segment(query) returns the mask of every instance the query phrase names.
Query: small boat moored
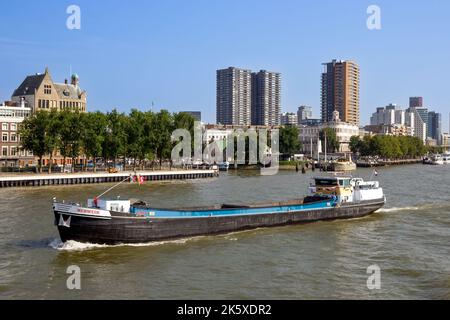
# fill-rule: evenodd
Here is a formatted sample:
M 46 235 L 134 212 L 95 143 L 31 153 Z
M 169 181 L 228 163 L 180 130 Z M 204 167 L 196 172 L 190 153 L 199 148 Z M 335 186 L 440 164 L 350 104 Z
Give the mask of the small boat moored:
M 439 154 L 433 155 L 430 160 L 430 163 L 433 165 L 439 165 L 450 164 L 450 153 L 445 153 L 441 155 Z
M 212 235 L 259 228 L 305 223 L 323 220 L 345 219 L 361 217 L 374 213 L 384 205 L 386 200 L 382 189 L 377 181 L 365 182 L 361 179 L 348 176 L 316 177 L 310 187 L 311 194 L 303 198 L 290 201 L 248 205 L 235 205 L 225 204 L 207 207 L 168 209 L 170 208 L 155 208 L 142 201 L 136 200 L 108 199 L 100 199 L 101 196 L 88 200 L 86 207 L 80 205 L 54 201 L 53 208 L 55 223 L 63 242 L 71 240 L 90 243 L 103 244 L 143 243 L 204 235 Z
M 230 163 L 228 162 L 221 162 L 223 163 L 219 163 L 218 167 L 220 171 L 228 171 L 230 166 Z

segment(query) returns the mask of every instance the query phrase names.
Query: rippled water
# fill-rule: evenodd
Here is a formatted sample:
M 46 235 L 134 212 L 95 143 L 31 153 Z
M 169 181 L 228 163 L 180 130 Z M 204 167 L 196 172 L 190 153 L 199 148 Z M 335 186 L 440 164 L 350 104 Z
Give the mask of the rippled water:
M 105 185 L 8 189 L 0 189 L 0 298 L 7 299 L 23 298 L 28 299 L 214 299 L 322 299 L 326 298 L 387 299 L 401 298 L 438 299 L 450 299 L 450 166 L 438 167 L 415 165 L 382 169 L 378 178 L 385 189 L 388 199 L 387 207 L 372 216 L 360 219 L 256 230 L 212 237 L 199 237 L 174 241 L 128 246 L 103 246 L 82 244 L 74 242 L 63 244 L 59 241 L 51 210 L 52 197 L 82 202 L 106 189 Z M 120 186 L 110 196 L 141 198 L 157 206 L 185 206 L 224 203 L 241 203 L 291 199 L 305 194 L 312 174 L 303 175 L 292 172 L 283 172 L 275 176 L 265 177 L 253 172 L 227 173 L 216 179 L 171 183 L 152 183 L 144 186 L 130 185 Z M 81 290 L 70 291 L 66 288 L 67 268 L 70 264 L 81 267 Z M 381 267 L 381 290 L 367 289 L 367 268 L 370 264 Z M 355 174 L 367 179 L 371 170 L 360 170 Z

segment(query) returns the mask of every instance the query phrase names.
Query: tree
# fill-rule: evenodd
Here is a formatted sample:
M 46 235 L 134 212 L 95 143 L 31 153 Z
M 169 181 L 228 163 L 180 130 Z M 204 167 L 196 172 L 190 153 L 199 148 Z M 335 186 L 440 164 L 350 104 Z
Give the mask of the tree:
M 155 149 L 155 153 L 159 161 L 160 168 L 162 167 L 162 163 L 163 159 L 167 159 L 171 157 L 172 144 L 171 137 L 174 127 L 173 120 L 173 116 L 166 110 L 162 110 L 156 114 L 153 120 L 153 125 L 155 136 L 154 145 Z
M 38 165 L 40 174 L 42 171 L 42 167 L 43 157 L 51 151 L 52 147 L 48 142 L 49 129 L 49 113 L 45 111 L 38 111 L 33 115 L 27 118 L 22 122 L 20 127 L 19 134 L 21 138 L 21 148 L 24 150 L 30 151 L 39 158 Z
M 333 153 L 339 150 L 340 145 L 335 132 L 333 129 L 329 128 L 324 128 L 320 133 L 320 139 L 322 143 L 323 146 L 325 146 L 325 136 L 327 141 L 326 147 L 328 152 Z
M 144 148 L 145 140 L 145 114 L 137 109 L 133 109 L 128 117 L 126 118 L 125 125 L 126 140 L 125 149 L 126 156 L 133 159 L 133 170 L 136 170 L 137 161 L 140 161 L 145 158 L 145 146 Z
M 96 172 L 97 170 L 97 158 L 101 157 L 103 144 L 106 134 L 106 126 L 107 122 L 106 117 L 103 113 L 97 112 L 93 113 L 88 113 L 82 114 L 83 129 L 81 136 L 81 142 L 83 150 L 86 156 L 93 159 L 93 171 Z M 87 171 L 87 166 L 85 168 Z
M 107 120 L 107 124 L 105 137 L 102 148 L 103 154 L 105 160 L 112 160 L 115 168 L 118 157 L 125 153 L 126 136 L 125 127 L 125 123 L 126 119 L 125 115 L 120 113 L 115 109 L 106 115 Z
M 352 153 L 361 153 L 362 146 L 362 142 L 359 136 L 352 136 L 350 139 L 349 147 Z
M 424 155 L 427 151 L 427 149 L 419 138 L 407 136 L 384 136 L 379 135 L 375 136 L 365 136 L 363 140 L 356 136 L 351 138 L 350 144 L 351 152 L 358 153 L 362 156 L 377 156 L 391 159 L 412 158 Z
M 302 147 L 301 143 L 299 140 L 299 132 L 297 127 L 295 126 L 285 126 L 280 129 L 280 153 L 287 154 L 291 156 L 292 155 L 300 151 Z
M 84 129 L 84 125 L 82 121 L 82 117 L 78 110 L 71 113 L 69 117 L 69 129 L 71 133 L 70 136 L 69 152 L 68 154 L 71 159 L 72 165 L 72 173 L 75 168 L 75 160 L 80 156 L 82 144 L 82 140 L 81 137 L 83 133 Z
M 46 136 L 46 143 L 48 147 L 49 151 L 49 159 L 48 172 L 50 175 L 52 171 L 53 161 L 53 157 L 54 153 L 57 149 L 58 145 L 58 134 L 61 129 L 60 123 L 58 119 L 58 114 L 56 109 L 52 109 L 48 115 L 47 127 L 48 133 Z
M 155 123 L 155 114 L 151 111 L 149 111 L 144 113 L 144 119 L 143 138 L 141 166 L 145 166 L 145 160 L 150 160 L 152 163 L 152 169 L 153 167 L 153 163 L 155 159 L 156 155 L 155 154 L 157 139 L 154 127 Z

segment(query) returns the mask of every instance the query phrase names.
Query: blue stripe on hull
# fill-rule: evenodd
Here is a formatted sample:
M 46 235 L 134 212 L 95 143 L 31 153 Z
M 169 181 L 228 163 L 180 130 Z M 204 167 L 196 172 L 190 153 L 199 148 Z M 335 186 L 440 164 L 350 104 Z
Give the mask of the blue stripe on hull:
M 319 202 L 315 203 L 298 205 L 280 206 L 256 208 L 239 208 L 227 209 L 187 211 L 168 210 L 145 208 L 147 209 L 139 208 L 131 208 L 131 213 L 141 216 L 156 218 L 192 218 L 209 217 L 232 216 L 252 215 L 271 214 L 295 212 L 299 212 L 309 210 L 321 210 L 334 207 L 335 203 L 331 201 L 327 201 L 325 202 Z

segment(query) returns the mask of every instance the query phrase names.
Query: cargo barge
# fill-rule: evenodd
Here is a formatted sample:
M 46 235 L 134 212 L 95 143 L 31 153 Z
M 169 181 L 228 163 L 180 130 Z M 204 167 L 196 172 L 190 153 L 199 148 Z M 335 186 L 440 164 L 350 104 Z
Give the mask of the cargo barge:
M 348 219 L 362 217 L 373 213 L 385 205 L 386 200 L 382 189 L 376 181 L 366 182 L 358 178 L 333 176 L 314 179 L 315 183 L 310 186 L 310 195 L 303 198 L 290 201 L 247 205 L 233 205 L 227 204 L 205 207 L 168 209 L 153 207 L 142 201 L 137 200 L 107 199 L 96 198 L 90 199 L 85 207 L 79 204 L 54 201 L 53 208 L 55 223 L 63 242 L 71 240 L 87 243 L 104 244 L 121 244 L 138 243 L 185 238 L 195 236 L 221 234 L 251 229 L 307 223 L 323 220 Z

